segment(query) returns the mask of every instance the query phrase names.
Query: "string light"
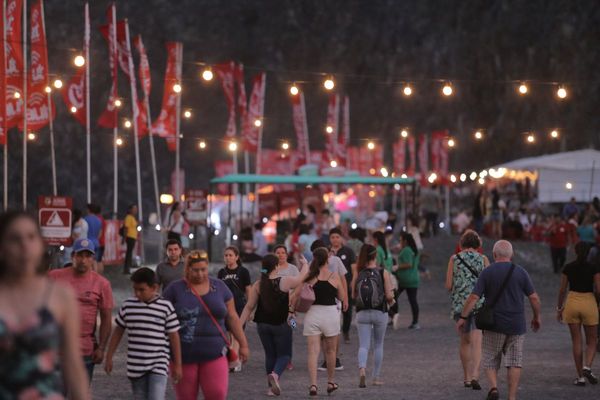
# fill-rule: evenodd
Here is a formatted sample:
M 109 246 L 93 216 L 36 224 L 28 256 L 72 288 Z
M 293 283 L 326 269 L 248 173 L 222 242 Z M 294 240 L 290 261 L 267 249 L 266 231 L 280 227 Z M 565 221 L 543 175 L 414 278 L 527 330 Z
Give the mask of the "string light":
M 236 152 L 238 147 L 236 142 L 235 141 L 231 141 L 228 146 L 229 151 L 234 152 Z
M 453 90 L 452 86 L 448 83 L 447 83 L 443 86 L 442 91 L 443 95 L 447 96 L 451 96 L 453 94 Z
M 448 147 L 452 148 L 455 147 L 455 143 L 456 144 L 454 139 L 453 138 L 449 138 L 447 142 Z
M 260 119 L 256 119 L 254 122 L 254 126 L 257 127 L 257 128 L 262 126 L 262 120 Z
M 383 177 L 387 177 L 389 176 L 389 172 L 386 167 L 382 167 L 380 170 L 380 172 Z
M 63 84 L 63 82 L 59 79 L 55 79 L 53 83 L 53 86 L 57 89 L 58 89 L 62 88 Z
M 481 140 L 483 137 L 483 133 L 479 130 L 477 130 L 474 134 L 475 139 L 477 140 Z
M 77 108 L 74 106 L 73 105 L 70 109 L 71 113 L 75 113 L 77 112 Z
M 369 141 L 367 144 L 367 148 L 370 150 L 374 150 L 375 148 L 375 143 L 373 141 Z
M 473 171 L 469 176 L 470 180 L 473 181 L 477 178 L 477 173 Z
M 36 138 L 36 134 L 32 132 L 28 133 L 28 137 L 27 135 L 29 141 L 34 141 Z
M 566 182 L 565 187 L 568 190 L 572 190 L 573 186 L 574 185 L 570 182 Z
M 401 173 L 401 178 L 406 179 L 408 177 L 407 174 L 403 173 L 402 175 Z
M 131 121 L 129 120 L 125 120 L 124 123 L 124 127 L 128 129 L 130 129 L 132 125 Z
M 176 93 L 180 93 L 182 90 L 182 86 L 178 83 L 177 83 L 173 85 L 173 91 Z
M 560 86 L 557 91 L 556 93 L 559 99 L 565 99 L 567 96 L 567 90 L 562 86 Z
M 484 185 L 485 183 L 485 179 L 483 178 L 479 178 L 478 182 L 480 185 Z
M 85 64 L 85 58 L 81 55 L 76 55 L 73 61 L 75 66 L 80 67 L 84 66 Z
M 187 119 L 191 118 L 192 114 L 191 110 L 187 109 L 189 110 L 185 110 L 183 114 L 186 119 Z
M 521 83 L 518 88 L 519 93 L 522 95 L 524 95 L 528 93 L 528 87 L 525 83 Z
M 208 82 L 209 81 L 210 81 L 213 79 L 214 75 L 210 67 L 209 67 L 205 69 L 204 70 L 202 73 L 202 79 Z
M 330 163 L 330 165 L 332 168 L 336 168 L 338 165 L 337 161 L 336 160 L 332 160 Z
M 428 182 L 432 184 L 437 180 L 437 174 L 435 173 L 431 173 L 428 178 Z
M 124 143 L 122 138 L 118 137 L 117 139 L 116 137 L 115 144 L 118 146 L 122 146 L 123 144 Z
M 16 91 L 15 91 L 14 95 L 13 95 L 15 99 L 20 99 L 21 97 L 21 96 L 20 92 Z
M 467 175 L 464 173 L 463 172 L 460 176 L 460 180 L 461 182 L 465 182 L 467 178 Z
M 452 183 L 456 183 L 457 179 L 457 178 L 453 173 L 450 177 L 450 179 Z
M 535 135 L 533 133 L 529 133 L 531 134 L 528 134 L 526 139 L 528 143 L 534 143 L 535 141 Z
M 332 77 L 327 77 L 323 83 L 324 88 L 329 91 L 334 89 L 335 85 L 334 81 Z
M 375 168 L 370 168 L 369 171 L 370 175 L 375 175 L 376 171 Z
M 555 129 L 550 132 L 550 134 L 551 138 L 556 139 L 559 137 L 559 133 L 558 130 Z
M 203 140 L 201 140 L 198 145 L 201 150 L 205 149 L 207 146 L 206 142 Z
M 403 138 L 407 138 L 409 133 L 408 132 L 406 129 L 402 129 L 400 133 L 401 137 Z
M 376 196 L 376 192 L 373 190 L 372 190 L 368 192 L 368 194 L 370 198 L 374 198 Z
M 290 88 L 290 94 L 293 96 L 295 96 L 299 94 L 299 90 L 298 86 L 294 83 Z
M 326 128 L 326 132 L 329 134 L 333 133 L 333 127 L 328 125 Z
M 290 147 L 288 142 L 284 142 L 281 144 L 281 148 L 284 150 L 288 150 L 289 148 Z
M 411 96 L 412 92 L 412 90 L 411 86 L 407 84 L 407 85 L 404 86 L 403 90 L 403 94 L 408 97 L 409 96 Z
M 45 92 L 49 94 L 49 92 L 50 94 L 52 90 L 50 86 L 46 86 L 44 90 L 45 90 Z
M 114 105 L 116 108 L 120 108 L 122 105 L 122 101 L 119 99 L 115 99 L 114 101 Z

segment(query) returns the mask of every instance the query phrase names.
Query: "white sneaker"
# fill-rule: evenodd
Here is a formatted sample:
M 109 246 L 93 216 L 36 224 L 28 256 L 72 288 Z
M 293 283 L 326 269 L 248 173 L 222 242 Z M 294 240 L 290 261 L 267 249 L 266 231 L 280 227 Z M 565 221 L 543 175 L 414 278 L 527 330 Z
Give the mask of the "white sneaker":
M 400 329 L 400 319 L 399 314 L 395 314 L 392 319 L 392 325 L 394 330 L 396 330 Z

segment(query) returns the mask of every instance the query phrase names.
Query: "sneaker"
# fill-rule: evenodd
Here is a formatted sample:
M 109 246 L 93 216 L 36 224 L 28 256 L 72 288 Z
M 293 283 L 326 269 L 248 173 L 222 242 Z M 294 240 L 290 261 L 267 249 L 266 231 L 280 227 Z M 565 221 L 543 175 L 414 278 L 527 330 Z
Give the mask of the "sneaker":
M 392 319 L 392 325 L 394 330 L 396 330 L 400 329 L 400 318 L 399 314 L 395 314 Z
M 319 371 L 326 371 L 327 369 L 327 365 L 325 360 L 318 368 Z
M 587 379 L 589 383 L 594 385 L 598 383 L 598 378 L 594 375 L 589 367 L 584 367 L 583 370 L 583 376 Z
M 586 384 L 585 378 L 581 377 L 574 379 L 573 385 L 578 386 L 585 386 Z
M 420 329 L 420 325 L 418 323 L 415 323 L 411 324 L 408 328 L 408 329 L 413 330 L 418 330 Z
M 286 367 L 286 368 L 288 371 L 292 371 L 294 368 L 294 366 L 291 361 L 290 361 Z
M 242 364 L 240 361 L 235 367 L 231 368 L 230 367 L 230 372 L 234 373 L 238 373 L 242 371 Z
M 350 339 L 349 332 L 345 332 L 343 333 L 344 341 L 347 345 L 348 344 L 350 343 Z
M 281 393 L 280 385 L 279 384 L 277 375 L 273 373 L 272 373 L 268 375 L 268 380 L 271 390 L 272 391 L 274 395 L 279 396 Z
M 344 368 L 342 364 L 341 363 L 339 358 L 336 358 L 336 363 L 335 370 L 338 371 L 344 370 Z

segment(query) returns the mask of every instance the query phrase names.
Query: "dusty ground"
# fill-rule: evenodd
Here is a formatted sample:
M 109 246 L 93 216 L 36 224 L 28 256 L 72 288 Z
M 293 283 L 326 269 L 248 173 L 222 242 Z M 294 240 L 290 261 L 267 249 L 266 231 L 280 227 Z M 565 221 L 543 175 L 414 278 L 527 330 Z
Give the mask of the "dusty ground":
M 431 281 L 424 281 L 419 291 L 422 330 L 416 331 L 404 329 L 396 331 L 389 329 L 386 335 L 383 375 L 386 384 L 381 387 L 358 388 L 356 355 L 358 343 L 354 328 L 350 344 L 341 344 L 341 358 L 346 370 L 337 373 L 336 378 L 341 387 L 334 397 L 349 399 L 484 399 L 489 388 L 485 378 L 480 379 L 485 390 L 478 392 L 462 388 L 462 371 L 457 353 L 458 343 L 453 324 L 449 318 L 449 298 L 443 287 L 447 258 L 455 246 L 456 238 L 440 237 L 426 241 L 426 250 L 431 256 L 428 264 L 433 276 Z M 519 392 L 520 399 L 600 399 L 600 386 L 573 387 L 571 383 L 575 375 L 571 354 L 570 339 L 566 328 L 554 320 L 558 279 L 552 273 L 547 248 L 543 245 L 528 243 L 517 243 L 515 260 L 529 271 L 543 303 L 542 329 L 538 334 L 528 333 L 525 344 L 524 366 Z M 228 398 L 235 399 L 265 398 L 266 385 L 263 367 L 264 357 L 254 324 L 250 324 L 246 330 L 250 342 L 251 358 L 242 373 L 231 375 Z M 95 399 L 131 399 L 130 385 L 125 375 L 125 350 L 123 346 L 115 361 L 115 372 L 108 378 L 101 368 L 97 368 L 92 386 Z M 294 370 L 285 373 L 281 381 L 283 392 L 281 398 L 306 398 L 309 386 L 306 365 L 306 344 L 300 332 L 296 331 L 294 339 Z M 108 272 L 115 289 L 115 301 L 119 304 L 129 293 L 127 282 L 119 273 Z M 405 296 L 400 303 L 404 327 L 410 323 L 410 311 Z M 326 374 L 319 372 L 320 397 L 326 396 Z M 506 398 L 506 381 L 503 373 L 500 384 L 501 398 Z M 486 253 L 491 253 L 492 242 L 486 242 Z M 174 399 L 173 393 L 170 387 L 167 398 Z M 257 274 L 257 267 L 253 266 L 253 275 Z

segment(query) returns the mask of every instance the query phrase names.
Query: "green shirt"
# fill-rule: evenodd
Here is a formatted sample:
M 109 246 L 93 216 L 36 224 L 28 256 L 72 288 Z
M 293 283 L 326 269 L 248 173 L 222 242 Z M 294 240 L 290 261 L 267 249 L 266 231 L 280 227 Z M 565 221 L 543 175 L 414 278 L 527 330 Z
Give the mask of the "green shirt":
M 414 253 L 414 252 L 411 248 L 407 246 L 402 249 L 399 255 L 398 264 L 400 265 L 405 264 L 409 264 L 413 267 L 406 269 L 399 269 L 395 272 L 398 282 L 398 286 L 401 288 L 419 288 L 420 277 L 418 269 L 419 261 L 419 255 Z
M 377 265 L 382 267 L 386 270 L 391 273 L 392 272 L 393 262 L 393 258 L 389 251 L 386 254 L 386 252 L 381 246 L 377 246 L 376 251 L 377 251 L 376 258 L 376 263 Z

